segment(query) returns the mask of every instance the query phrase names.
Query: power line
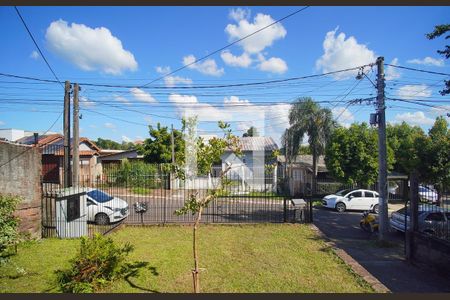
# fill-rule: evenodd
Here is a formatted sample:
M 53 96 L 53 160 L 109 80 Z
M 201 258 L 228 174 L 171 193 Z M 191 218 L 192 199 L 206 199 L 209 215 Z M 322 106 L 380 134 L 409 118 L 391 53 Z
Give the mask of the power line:
M 318 74 L 309 75 L 305 76 L 293 77 L 275 80 L 263 81 L 259 82 L 241 83 L 233 84 L 211 85 L 185 86 L 170 87 L 162 86 L 155 86 L 149 87 L 145 86 L 141 86 L 138 88 L 155 89 L 168 89 L 172 90 L 181 89 L 203 89 L 218 88 L 241 87 L 254 86 L 263 85 L 293 81 L 326 76 L 355 70 L 360 69 L 363 67 L 371 66 L 374 64 L 368 64 L 360 66 L 334 71 Z M 86 82 L 84 83 L 79 83 L 80 85 L 85 86 L 105 87 L 110 88 L 124 88 L 128 89 L 137 87 L 132 85 L 108 84 L 104 84 L 90 83 Z M 58 83 L 58 81 L 51 80 L 47 79 L 42 79 L 33 77 L 16 75 L 4 73 L 0 73 L 0 76 L 23 79 L 43 82 L 54 83 Z
M 282 18 L 277 20 L 274 22 L 255 31 L 233 42 L 228 44 L 225 46 L 214 51 L 209 54 L 197 59 L 193 62 L 185 65 L 171 72 L 153 80 L 141 86 L 141 87 L 145 87 L 168 76 L 180 71 L 211 56 L 221 51 L 250 37 L 276 24 L 288 18 L 309 8 L 309 6 L 306 6 Z
M 27 25 L 20 12 L 16 6 L 14 6 L 15 9 L 17 13 L 28 33 L 34 44 L 38 50 L 45 62 L 48 67 L 59 84 L 64 88 L 64 86 L 48 62 L 45 56 L 38 45 Z M 26 153 L 30 150 L 34 148 L 32 147 L 31 147 L 26 150 L 13 157 L 5 163 L 3 163 L 0 167 L 0 168 L 8 164 L 17 158 Z M 51 125 L 44 133 L 43 135 L 47 134 L 55 125 L 61 117 L 63 114 L 63 112 L 61 112 L 54 122 Z M 42 145 L 43 146 L 46 144 Z
M 24 26 L 33 42 L 38 50 L 40 54 L 44 60 L 46 64 L 52 73 L 53 75 L 63 88 L 64 88 L 64 86 L 61 81 L 56 74 L 53 69 L 50 65 L 45 56 L 38 45 L 31 32 L 22 16 L 20 12 L 16 6 L 14 6 L 15 9 Z
M 433 74 L 437 75 L 450 76 L 450 74 L 446 73 L 437 72 L 429 71 L 426 70 L 413 68 L 396 65 L 388 64 L 385 63 L 384 65 L 387 66 L 389 66 L 397 68 L 409 70 L 419 72 Z

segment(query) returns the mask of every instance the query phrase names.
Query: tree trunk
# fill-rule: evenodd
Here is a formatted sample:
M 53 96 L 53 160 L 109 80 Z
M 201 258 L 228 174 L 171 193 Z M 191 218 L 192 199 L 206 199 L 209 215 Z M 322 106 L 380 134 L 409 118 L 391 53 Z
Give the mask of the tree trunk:
M 199 260 L 197 246 L 197 232 L 199 223 L 200 223 L 203 207 L 200 207 L 193 229 L 193 246 L 194 266 L 194 270 L 192 271 L 193 277 L 194 294 L 195 293 L 200 293 L 199 276 Z

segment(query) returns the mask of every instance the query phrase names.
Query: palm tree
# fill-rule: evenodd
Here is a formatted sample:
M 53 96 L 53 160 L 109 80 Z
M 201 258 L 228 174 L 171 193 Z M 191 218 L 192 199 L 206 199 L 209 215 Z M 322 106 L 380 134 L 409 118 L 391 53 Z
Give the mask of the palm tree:
M 289 114 L 289 118 L 290 128 L 288 129 L 290 146 L 292 153 L 294 154 L 298 153 L 300 147 L 304 136 L 307 133 L 309 146 L 313 157 L 313 191 L 315 191 L 317 174 L 318 172 L 317 162 L 320 155 L 324 154 L 325 147 L 330 137 L 332 130 L 337 126 L 333 118 L 331 110 L 327 108 L 321 108 L 311 97 L 303 97 L 298 99 L 291 107 Z

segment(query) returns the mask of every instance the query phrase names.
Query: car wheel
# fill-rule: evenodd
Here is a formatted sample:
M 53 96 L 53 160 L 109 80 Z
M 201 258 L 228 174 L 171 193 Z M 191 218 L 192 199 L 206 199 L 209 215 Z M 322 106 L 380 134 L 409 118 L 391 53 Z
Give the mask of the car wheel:
M 108 225 L 110 220 L 109 221 L 109 217 L 106 214 L 102 213 L 100 213 L 95 216 L 95 223 L 98 225 Z
M 344 212 L 346 209 L 346 207 L 344 203 L 340 202 L 336 204 L 335 209 L 339 212 Z
M 376 215 L 377 214 L 379 213 L 379 206 L 377 203 L 375 206 L 374 204 L 373 211 Z

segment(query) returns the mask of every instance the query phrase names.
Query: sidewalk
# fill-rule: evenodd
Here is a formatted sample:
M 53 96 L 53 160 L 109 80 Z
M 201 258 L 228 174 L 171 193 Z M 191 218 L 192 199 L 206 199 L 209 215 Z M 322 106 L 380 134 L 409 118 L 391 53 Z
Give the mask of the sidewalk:
M 341 214 L 330 210 L 322 209 L 314 209 L 314 224 L 338 247 L 344 250 L 355 260 L 384 285 L 393 292 L 450 292 L 450 279 L 441 277 L 429 270 L 422 269 L 412 265 L 404 260 L 404 235 L 399 233 L 395 232 L 389 234 L 389 240 L 392 241 L 388 247 L 380 247 L 375 239 L 370 239 L 368 235 L 359 228 L 360 213 L 345 212 Z M 390 212 L 400 209 L 402 205 L 397 204 L 389 207 Z

